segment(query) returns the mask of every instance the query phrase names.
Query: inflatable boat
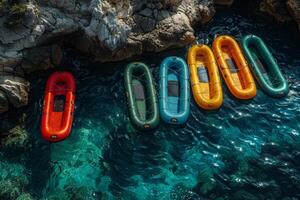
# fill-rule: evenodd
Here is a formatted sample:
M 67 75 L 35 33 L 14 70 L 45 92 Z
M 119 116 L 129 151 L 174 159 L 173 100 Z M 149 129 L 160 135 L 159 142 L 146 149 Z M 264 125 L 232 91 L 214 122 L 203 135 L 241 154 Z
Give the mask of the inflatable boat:
M 223 35 L 216 38 L 213 43 L 213 51 L 219 65 L 219 68 L 226 83 L 228 88 L 235 97 L 241 99 L 250 99 L 256 96 L 256 87 L 255 82 L 252 76 L 249 68 L 240 48 L 237 42 L 232 37 Z
M 68 72 L 54 72 L 49 78 L 47 82 L 44 97 L 42 112 L 41 128 L 42 136 L 44 139 L 50 142 L 57 142 L 66 139 L 69 135 L 71 131 L 73 119 L 76 83 L 75 85 L 75 80 L 72 74 Z
M 243 38 L 241 43 L 242 47 L 250 65 L 250 67 L 257 81 L 261 87 L 264 92 L 270 96 L 275 97 L 280 97 L 284 96 L 288 93 L 289 89 L 288 84 L 286 80 L 282 74 L 275 60 L 269 50 L 265 44 L 262 39 L 257 36 L 253 35 L 248 35 Z
M 125 84 L 126 94 L 128 99 L 129 111 L 130 118 L 132 122 L 135 127 L 141 130 L 153 129 L 157 126 L 159 121 L 159 117 L 157 101 L 154 83 L 151 73 L 147 66 L 143 63 L 137 62 L 128 64 L 125 70 Z
M 178 57 L 172 56 L 167 58 L 162 61 L 160 68 L 160 89 L 159 102 L 160 114 L 162 118 L 166 123 L 173 124 L 181 124 L 185 123 L 189 116 L 190 112 L 190 98 L 189 77 L 188 68 L 186 63 L 183 59 Z
M 213 53 L 210 47 L 203 45 L 194 45 L 189 49 L 188 56 L 188 62 L 190 70 L 191 78 L 191 85 L 194 98 L 198 106 L 206 110 L 214 110 L 219 108 L 222 104 L 223 100 L 223 96 L 221 83 L 217 64 Z

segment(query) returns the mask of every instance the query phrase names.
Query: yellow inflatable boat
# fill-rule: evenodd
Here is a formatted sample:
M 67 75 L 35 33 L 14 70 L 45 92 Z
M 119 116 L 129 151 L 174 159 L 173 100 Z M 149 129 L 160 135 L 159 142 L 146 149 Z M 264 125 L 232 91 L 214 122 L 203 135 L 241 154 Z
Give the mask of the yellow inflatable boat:
M 217 59 L 219 66 L 220 70 L 227 85 L 232 94 L 237 98 L 242 99 L 250 99 L 256 96 L 256 88 L 254 80 L 249 69 L 246 61 L 237 42 L 232 37 L 228 36 L 219 36 L 214 40 L 213 45 L 213 51 Z
M 195 45 L 189 49 L 188 56 L 188 62 L 190 70 L 191 78 L 190 76 L 191 81 L 191 85 L 194 98 L 198 106 L 204 109 L 208 110 L 212 110 L 217 109 L 222 105 L 223 99 L 222 89 L 217 65 L 212 51 L 209 46 L 203 45 Z

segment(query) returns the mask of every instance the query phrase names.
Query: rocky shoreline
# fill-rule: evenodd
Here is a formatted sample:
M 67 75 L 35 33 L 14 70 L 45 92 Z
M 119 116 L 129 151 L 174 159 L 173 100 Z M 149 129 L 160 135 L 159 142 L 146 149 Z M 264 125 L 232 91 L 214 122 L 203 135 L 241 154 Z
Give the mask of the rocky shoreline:
M 125 0 L 120 2 L 115 0 L 94 0 L 78 2 L 74 0 L 59 1 L 55 0 L 45 1 L 17 0 L 12 1 L 0 0 L 0 113 L 8 112 L 9 107 L 20 108 L 28 103 L 29 82 L 24 77 L 35 70 L 44 70 L 59 65 L 63 57 L 62 44 L 66 43 L 79 51 L 88 55 L 96 61 L 103 62 L 124 60 L 147 52 L 159 52 L 169 48 L 182 47 L 195 41 L 194 28 L 211 20 L 215 13 L 215 6 L 230 6 L 234 0 L 158 0 L 154 1 L 142 0 Z M 284 23 L 294 20 L 300 28 L 300 0 L 258 0 L 259 10 L 269 15 L 279 22 Z
M 158 52 L 168 48 L 181 47 L 193 42 L 195 39 L 193 26 L 206 23 L 212 18 L 215 12 L 214 2 L 210 0 L 199 1 L 193 0 L 136 1 L 136 0 L 119 2 L 114 0 L 106 1 L 95 0 L 77 3 L 73 0 L 65 1 L 58 1 L 52 0 L 45 3 L 41 1 L 16 1 L 15 5 L 10 5 L 7 0 L 2 0 L 0 6 L 0 82 L 0 113 L 8 111 L 10 105 L 16 108 L 26 105 L 28 101 L 29 82 L 25 80 L 22 76 L 36 70 L 43 70 L 58 65 L 62 57 L 61 42 L 66 41 L 75 48 L 91 56 L 94 60 L 102 62 L 123 60 L 147 52 Z M 299 1 L 293 0 L 284 1 L 264 0 L 260 4 L 260 10 L 269 14 L 280 22 L 289 22 L 293 17 L 300 27 L 300 6 Z M 215 5 L 230 6 L 233 1 L 216 0 Z M 17 4 L 21 8 L 15 8 Z
M 0 113 L 6 112 L 12 106 L 17 108 L 27 104 L 28 100 L 29 83 L 22 76 L 36 70 L 42 70 L 59 65 L 62 57 L 61 43 L 66 42 L 82 52 L 91 56 L 94 60 L 102 62 L 122 60 L 146 52 L 157 52 L 173 47 L 181 47 L 195 41 L 193 25 L 207 23 L 213 16 L 215 11 L 211 0 L 200 1 L 196 0 L 174 0 L 154 1 L 126 0 L 121 2 L 113 0 L 95 0 L 83 2 L 77 2 L 73 0 L 65 1 L 59 1 L 51 0 L 46 3 L 42 1 L 17 1 L 14 5 L 5 0 L 1 0 L 0 9 L 0 103 Z

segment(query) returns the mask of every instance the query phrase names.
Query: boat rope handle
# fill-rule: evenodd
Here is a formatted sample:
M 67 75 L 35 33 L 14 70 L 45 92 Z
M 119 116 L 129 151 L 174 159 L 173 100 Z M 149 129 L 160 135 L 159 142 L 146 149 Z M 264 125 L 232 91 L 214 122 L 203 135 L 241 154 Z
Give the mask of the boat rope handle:
M 172 72 L 173 72 L 178 75 L 178 74 L 181 75 L 179 73 L 184 69 L 180 68 L 177 70 L 175 70 L 170 67 L 167 69 Z
M 52 89 L 48 90 L 51 92 L 55 92 L 68 91 L 73 91 L 69 88 L 64 88 L 60 89 L 53 89 L 51 90 Z
M 272 83 L 275 84 L 280 84 L 281 82 L 280 78 L 279 80 L 278 77 L 271 76 L 270 78 L 269 78 Z
M 131 74 L 132 77 L 139 80 L 140 81 L 144 81 L 142 77 L 146 76 L 145 75 L 145 72 L 142 73 L 142 74 L 138 76 Z

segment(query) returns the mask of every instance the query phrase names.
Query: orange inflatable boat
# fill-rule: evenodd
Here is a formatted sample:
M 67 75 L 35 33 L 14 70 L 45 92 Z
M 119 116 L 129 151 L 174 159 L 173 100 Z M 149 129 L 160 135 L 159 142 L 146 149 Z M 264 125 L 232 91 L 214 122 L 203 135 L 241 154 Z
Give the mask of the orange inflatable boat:
M 191 81 L 191 85 L 193 93 L 194 98 L 198 106 L 202 108 L 207 110 L 211 110 L 218 109 L 222 104 L 223 100 L 223 96 L 221 84 L 216 61 L 212 51 L 209 46 L 203 45 L 195 45 L 189 49 L 188 56 L 188 62 L 190 70 L 191 78 L 190 76 Z
M 213 45 L 213 51 L 217 59 L 219 66 L 220 70 L 227 85 L 232 94 L 237 98 L 242 99 L 250 99 L 256 96 L 256 88 L 255 83 L 245 59 L 237 42 L 232 37 L 228 36 L 219 36 L 214 40 Z
M 42 137 L 46 140 L 52 142 L 57 142 L 63 140 L 68 137 L 71 131 L 73 119 L 75 92 L 76 87 L 74 78 L 72 74 L 68 72 L 54 72 L 50 77 L 47 82 L 44 99 L 42 115 L 41 126 Z

